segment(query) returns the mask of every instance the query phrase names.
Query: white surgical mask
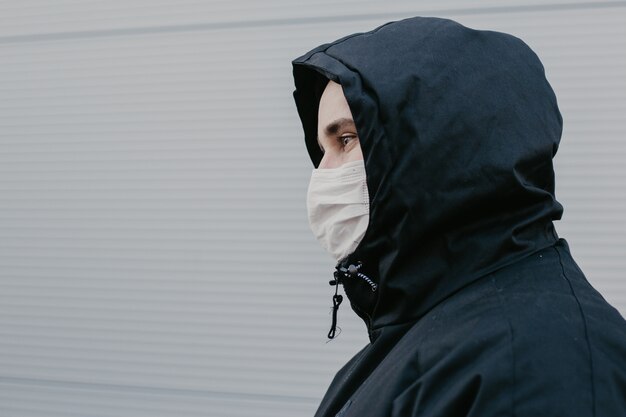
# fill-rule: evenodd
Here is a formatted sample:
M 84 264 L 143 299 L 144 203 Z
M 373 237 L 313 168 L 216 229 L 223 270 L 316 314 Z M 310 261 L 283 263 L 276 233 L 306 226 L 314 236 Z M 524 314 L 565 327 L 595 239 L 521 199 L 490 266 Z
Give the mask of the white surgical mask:
M 369 220 L 369 197 L 367 187 L 364 160 L 360 160 L 346 163 L 337 168 L 319 169 L 313 169 L 307 195 L 307 206 L 309 222 L 311 229 L 323 248 L 331 254 L 335 260 L 339 260 L 352 253 L 360 243 L 366 231 Z

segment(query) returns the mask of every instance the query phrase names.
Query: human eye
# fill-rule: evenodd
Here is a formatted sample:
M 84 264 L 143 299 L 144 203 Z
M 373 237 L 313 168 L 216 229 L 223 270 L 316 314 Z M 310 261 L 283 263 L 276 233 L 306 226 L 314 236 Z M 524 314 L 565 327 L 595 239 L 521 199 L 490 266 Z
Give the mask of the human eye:
M 355 135 L 345 135 L 339 137 L 339 141 L 341 144 L 341 145 L 345 147 L 345 146 L 349 145 L 351 141 L 352 141 L 357 138 L 356 137 Z

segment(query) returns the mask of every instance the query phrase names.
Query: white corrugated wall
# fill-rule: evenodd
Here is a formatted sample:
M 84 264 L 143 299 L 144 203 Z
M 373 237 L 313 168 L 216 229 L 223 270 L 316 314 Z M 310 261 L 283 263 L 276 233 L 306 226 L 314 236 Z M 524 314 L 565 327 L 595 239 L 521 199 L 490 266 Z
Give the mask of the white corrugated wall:
M 592 283 L 625 315 L 626 311 L 626 163 L 626 24 L 626 2 L 541 1 L 330 1 L 56 0 L 25 0 L 0 4 L 0 417 L 107 416 L 311 416 L 336 370 L 368 341 L 363 323 L 345 305 L 339 312 L 340 337 L 326 344 L 332 288 L 328 284 L 333 264 L 308 231 L 304 202 L 310 169 L 292 97 L 291 60 L 319 44 L 393 20 L 416 15 L 450 17 L 472 27 L 510 32 L 524 39 L 541 56 L 564 116 L 564 136 L 556 158 L 557 196 L 566 209 L 557 227 Z

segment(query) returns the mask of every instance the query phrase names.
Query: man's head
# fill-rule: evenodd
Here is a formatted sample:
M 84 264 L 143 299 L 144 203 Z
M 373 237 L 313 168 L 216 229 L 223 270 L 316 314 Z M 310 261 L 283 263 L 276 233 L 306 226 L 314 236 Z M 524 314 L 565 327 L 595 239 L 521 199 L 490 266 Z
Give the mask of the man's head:
M 334 152 L 334 143 L 345 133 L 358 133 L 369 199 L 369 224 L 361 242 L 345 262 L 361 262 L 363 273 L 379 281 L 378 299 L 367 286 L 344 284 L 348 296 L 361 292 L 357 309 L 371 317 L 375 326 L 413 319 L 450 294 L 483 275 L 548 246 L 559 239 L 551 221 L 560 219 L 563 208 L 554 196 L 554 174 L 552 162 L 560 141 L 562 122 L 555 97 L 538 56 L 521 40 L 505 33 L 472 29 L 447 19 L 416 17 L 389 23 L 318 46 L 293 61 L 296 106 L 302 122 L 306 147 L 314 167 L 338 166 L 354 154 Z M 353 119 L 357 130 L 326 133 L 326 126 L 342 115 Z M 319 169 L 321 176 L 335 170 Z M 321 153 L 318 140 L 327 151 Z
M 336 168 L 346 163 L 363 159 L 363 157 L 355 124 L 347 101 L 343 93 L 341 85 L 333 81 L 329 81 L 320 99 L 318 114 L 318 142 L 323 153 L 319 168 Z

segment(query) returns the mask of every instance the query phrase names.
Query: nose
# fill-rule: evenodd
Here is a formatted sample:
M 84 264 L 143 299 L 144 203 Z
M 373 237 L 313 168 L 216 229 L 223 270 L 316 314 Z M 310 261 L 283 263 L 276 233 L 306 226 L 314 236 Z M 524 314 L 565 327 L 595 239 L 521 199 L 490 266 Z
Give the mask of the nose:
M 319 169 L 323 169 L 336 168 L 341 166 L 342 162 L 341 158 L 337 155 L 330 151 L 326 151 L 323 156 L 318 166 Z

